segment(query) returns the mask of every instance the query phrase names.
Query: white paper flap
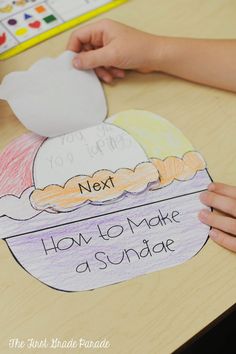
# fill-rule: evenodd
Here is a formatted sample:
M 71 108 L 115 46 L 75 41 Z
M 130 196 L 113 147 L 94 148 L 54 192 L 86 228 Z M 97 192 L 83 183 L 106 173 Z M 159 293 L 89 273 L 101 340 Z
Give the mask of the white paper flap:
M 42 59 L 35 63 L 28 71 L 16 72 L 10 74 L 5 77 L 0 88 L 0 97 L 7 100 L 18 119 L 30 130 L 40 135 L 50 137 L 61 135 L 101 123 L 105 119 L 107 112 L 106 102 L 102 86 L 93 70 L 85 71 L 76 70 L 72 65 L 73 52 L 66 51 L 56 59 L 48 58 Z

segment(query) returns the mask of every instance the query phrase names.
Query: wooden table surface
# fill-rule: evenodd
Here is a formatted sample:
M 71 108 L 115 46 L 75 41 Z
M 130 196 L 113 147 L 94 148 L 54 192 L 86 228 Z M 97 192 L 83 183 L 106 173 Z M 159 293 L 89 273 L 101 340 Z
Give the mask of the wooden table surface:
M 201 252 L 192 259 L 179 266 L 137 278 L 129 281 L 88 292 L 78 293 L 65 293 L 53 290 L 39 282 L 22 269 L 13 258 L 4 241 L 0 241 L 0 352 L 6 354 L 13 351 L 7 347 L 10 338 L 24 339 L 31 338 L 40 339 L 56 337 L 60 339 L 81 338 L 92 340 L 107 338 L 111 344 L 110 348 L 105 350 L 70 350 L 77 353 L 100 352 L 130 354 L 159 354 L 171 353 L 233 304 L 236 298 L 236 255 L 209 241 Z M 194 84 L 162 74 L 143 75 L 135 73 L 129 73 L 126 80 L 111 86 L 104 85 L 109 107 L 109 114 L 132 108 L 149 110 L 158 113 L 180 128 L 207 160 L 210 173 L 214 180 L 236 185 L 236 98 L 234 94 Z M 180 36 L 218 38 L 236 38 L 235 14 L 236 4 L 235 0 L 147 0 L 130 0 L 128 3 L 99 17 L 108 17 L 157 34 Z M 39 58 L 46 56 L 55 56 L 61 53 L 65 48 L 70 32 L 66 32 L 43 43 L 15 57 L 0 63 L 0 80 L 10 71 L 26 69 Z M 0 151 L 4 148 L 11 140 L 25 132 L 25 128 L 18 122 L 5 102 L 0 100 Z M 41 348 L 33 353 L 49 353 Z M 62 349 L 54 352 L 68 353 L 68 349 Z

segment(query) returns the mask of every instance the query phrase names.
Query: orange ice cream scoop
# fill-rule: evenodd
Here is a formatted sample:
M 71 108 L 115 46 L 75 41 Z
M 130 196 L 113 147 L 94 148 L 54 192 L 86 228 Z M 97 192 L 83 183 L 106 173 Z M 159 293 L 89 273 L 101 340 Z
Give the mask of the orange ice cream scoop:
M 197 172 L 206 168 L 206 164 L 203 158 L 200 153 L 193 151 L 186 153 L 182 158 L 174 157 L 167 157 L 164 161 L 156 158 L 150 159 L 154 165 L 158 170 L 160 175 L 160 183 L 151 189 L 156 189 L 165 186 L 169 184 L 174 180 L 180 180 L 182 181 L 191 179 Z
M 159 177 L 159 173 L 156 167 L 150 162 L 145 162 L 140 164 L 133 170 L 125 168 L 119 169 L 115 172 L 108 170 L 100 170 L 95 172 L 93 176 L 77 176 L 70 178 L 64 186 L 54 185 L 50 185 L 42 189 L 36 189 L 31 195 L 30 200 L 34 208 L 38 210 L 45 210 L 51 212 L 62 212 L 75 210 L 81 205 L 86 202 L 97 203 L 103 202 L 118 198 L 127 193 L 138 193 L 144 191 L 150 184 L 157 183 L 158 185 Z

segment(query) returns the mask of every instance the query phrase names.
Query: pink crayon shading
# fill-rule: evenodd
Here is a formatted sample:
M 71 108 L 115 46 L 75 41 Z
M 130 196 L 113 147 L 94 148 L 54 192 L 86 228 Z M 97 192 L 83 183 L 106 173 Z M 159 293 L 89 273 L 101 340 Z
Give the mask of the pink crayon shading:
M 0 197 L 1 197 L 7 194 L 12 194 L 19 197 L 22 193 L 25 190 L 33 185 L 33 177 L 32 172 L 34 159 L 40 146 L 41 146 L 45 139 L 44 137 L 39 136 L 35 134 L 26 134 L 11 142 L 0 155 Z

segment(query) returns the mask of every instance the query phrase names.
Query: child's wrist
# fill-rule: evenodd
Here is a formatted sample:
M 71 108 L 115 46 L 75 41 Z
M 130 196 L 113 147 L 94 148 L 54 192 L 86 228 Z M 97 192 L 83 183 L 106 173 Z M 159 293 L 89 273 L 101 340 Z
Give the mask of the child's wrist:
M 152 46 L 152 50 L 150 51 L 149 64 L 151 70 L 154 71 L 163 71 L 164 64 L 165 50 L 165 37 L 157 36 L 153 36 L 152 40 L 153 42 Z

